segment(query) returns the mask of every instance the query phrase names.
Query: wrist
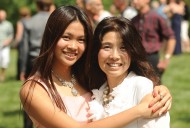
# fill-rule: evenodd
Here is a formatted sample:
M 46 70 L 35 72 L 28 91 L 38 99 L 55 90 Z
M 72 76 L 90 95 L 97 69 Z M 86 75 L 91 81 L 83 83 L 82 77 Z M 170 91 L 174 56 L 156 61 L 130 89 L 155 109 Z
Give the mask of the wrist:
M 171 58 L 171 54 L 165 54 L 164 58 L 167 60 L 169 60 Z
M 137 104 L 139 105 L 135 106 L 136 112 L 136 118 L 143 118 L 143 113 L 142 109 L 141 104 Z

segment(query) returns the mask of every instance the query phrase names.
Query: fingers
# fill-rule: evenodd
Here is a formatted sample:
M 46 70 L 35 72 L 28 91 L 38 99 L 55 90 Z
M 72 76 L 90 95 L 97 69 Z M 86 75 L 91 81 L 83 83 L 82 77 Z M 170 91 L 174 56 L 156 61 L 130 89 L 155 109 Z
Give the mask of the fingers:
M 96 117 L 92 115 L 88 117 L 88 120 L 92 120 Z
M 92 122 L 94 117 L 92 116 L 88 118 L 88 123 Z
M 166 86 L 162 85 L 158 86 L 155 86 L 152 94 L 154 98 L 151 102 L 150 101 L 149 107 L 153 108 L 152 109 L 153 114 L 152 114 L 154 117 L 162 115 L 164 113 L 165 113 L 171 109 L 172 101 L 172 97 L 170 93 L 170 92 Z
M 170 110 L 172 103 L 171 105 L 171 100 L 168 100 L 165 105 L 165 106 L 162 107 L 160 111 L 159 109 L 159 115 L 161 115 L 168 112 Z
M 170 93 L 168 89 L 163 85 L 158 85 L 160 86 L 155 86 L 153 92 L 153 97 L 155 97 L 159 95 L 161 92 L 161 94 Z
M 151 107 L 161 100 L 167 95 L 171 98 L 172 97 L 170 93 L 170 92 L 166 86 L 162 85 L 158 86 L 155 86 L 152 94 L 154 98 L 151 102 L 150 101 L 149 107 Z
M 157 96 L 159 92 L 159 88 L 161 88 L 159 86 L 155 86 L 152 94 L 154 98 L 155 97 Z
M 95 100 L 96 96 L 95 98 L 95 95 L 92 95 L 91 98 L 91 100 Z
M 152 94 L 154 98 L 150 103 L 149 106 L 149 108 L 156 104 L 159 100 L 159 97 L 158 97 L 160 86 L 155 86 L 153 91 Z
M 160 94 L 160 96 L 161 101 L 164 97 L 160 92 L 159 96 Z
M 149 108 L 153 106 L 158 102 L 159 102 L 159 99 L 161 99 L 156 97 L 150 102 L 149 107 Z
M 164 99 L 163 98 L 162 103 L 164 107 L 162 108 L 163 112 L 166 112 L 170 110 L 171 108 L 172 103 L 172 99 L 171 95 L 166 95 Z
M 155 104 L 152 109 L 153 111 L 154 112 L 155 112 L 160 109 L 161 109 L 161 112 L 159 113 L 167 112 L 171 107 L 172 100 L 171 95 L 170 95 L 166 93 L 163 95 L 163 99 L 162 100 L 160 96 L 155 97 L 158 99 L 160 99 L 160 101 Z
M 166 92 L 162 92 L 162 93 L 157 94 L 156 98 L 155 96 L 154 99 L 150 102 L 149 107 L 150 107 L 154 106 L 156 103 L 162 100 L 164 100 L 163 103 L 165 100 L 165 104 L 167 99 L 167 98 L 164 97 L 168 94 Z
M 87 113 L 88 122 L 92 122 L 94 117 L 94 116 L 90 111 L 90 107 L 88 110 L 87 108 L 88 115 Z

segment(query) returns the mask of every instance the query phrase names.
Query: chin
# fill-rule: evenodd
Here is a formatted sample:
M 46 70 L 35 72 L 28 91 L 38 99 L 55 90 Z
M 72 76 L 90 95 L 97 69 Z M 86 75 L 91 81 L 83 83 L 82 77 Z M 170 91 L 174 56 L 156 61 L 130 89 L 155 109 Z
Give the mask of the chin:
M 77 61 L 73 61 L 71 62 L 65 62 L 64 65 L 68 67 L 73 66 L 76 62 Z

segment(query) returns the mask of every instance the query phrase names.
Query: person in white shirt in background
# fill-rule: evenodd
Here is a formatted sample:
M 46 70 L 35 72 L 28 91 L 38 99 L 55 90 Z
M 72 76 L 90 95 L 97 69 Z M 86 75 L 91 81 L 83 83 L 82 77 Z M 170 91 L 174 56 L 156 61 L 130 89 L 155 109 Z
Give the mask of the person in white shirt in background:
M 95 23 L 96 24 L 100 22 L 100 21 L 106 17 L 109 17 L 113 15 L 108 11 L 104 9 L 104 4 L 103 6 L 102 0 L 85 0 L 85 2 L 87 10 L 89 10 L 93 15 L 93 19 Z
M 113 0 L 113 2 L 115 6 L 118 10 L 120 13 L 120 15 L 130 20 L 137 15 L 137 12 L 135 8 L 131 6 L 131 2 L 130 4 L 131 1 L 127 0 Z
M 10 63 L 10 45 L 13 39 L 14 33 L 13 27 L 12 23 L 6 20 L 7 14 L 5 10 L 0 9 L 0 82 L 5 80 L 6 78 L 6 70 L 8 67 L 9 61 Z

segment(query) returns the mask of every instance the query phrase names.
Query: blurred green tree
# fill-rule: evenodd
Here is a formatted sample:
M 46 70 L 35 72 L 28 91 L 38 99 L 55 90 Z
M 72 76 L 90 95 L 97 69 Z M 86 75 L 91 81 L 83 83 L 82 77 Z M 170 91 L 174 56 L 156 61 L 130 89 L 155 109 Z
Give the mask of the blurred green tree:
M 31 10 L 33 15 L 33 12 L 34 14 L 36 9 L 34 2 L 34 0 L 0 0 L 0 9 L 2 9 L 6 10 L 7 14 L 7 19 L 11 21 L 15 27 L 16 21 L 17 21 L 19 17 L 18 12 L 19 8 L 23 6 L 28 6 Z M 54 0 L 55 5 L 58 7 L 62 5 L 75 5 L 76 1 L 75 3 L 76 0 Z M 105 9 L 109 10 L 110 5 L 112 4 L 112 0 L 102 0 L 105 7 Z M 190 6 L 190 0 L 184 0 L 189 6 Z
M 7 19 L 11 21 L 15 27 L 15 25 L 19 17 L 18 12 L 19 8 L 23 6 L 27 6 L 31 9 L 32 13 L 35 13 L 36 9 L 36 7 L 34 1 L 35 0 L 0 0 L 0 9 L 2 9 L 6 10 L 7 14 Z M 58 7 L 62 5 L 69 5 L 69 4 L 73 5 L 75 4 L 75 0 L 54 0 L 55 5 Z

